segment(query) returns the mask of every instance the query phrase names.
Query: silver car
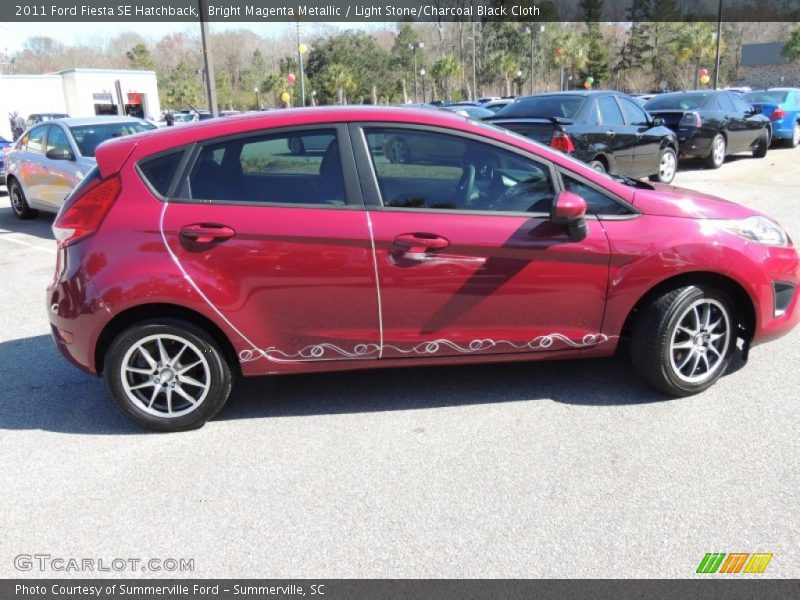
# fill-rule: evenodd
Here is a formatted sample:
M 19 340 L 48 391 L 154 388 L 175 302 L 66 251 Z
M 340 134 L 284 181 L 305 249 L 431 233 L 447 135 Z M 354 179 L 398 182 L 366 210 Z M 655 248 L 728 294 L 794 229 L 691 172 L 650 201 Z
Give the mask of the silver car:
M 57 212 L 66 197 L 96 164 L 94 156 L 96 147 L 104 141 L 112 138 L 155 129 L 153 125 L 144 120 L 130 117 L 94 117 L 90 118 L 70 118 L 54 120 L 33 126 L 23 134 L 6 156 L 6 182 L 13 212 L 20 220 L 35 217 L 38 211 Z

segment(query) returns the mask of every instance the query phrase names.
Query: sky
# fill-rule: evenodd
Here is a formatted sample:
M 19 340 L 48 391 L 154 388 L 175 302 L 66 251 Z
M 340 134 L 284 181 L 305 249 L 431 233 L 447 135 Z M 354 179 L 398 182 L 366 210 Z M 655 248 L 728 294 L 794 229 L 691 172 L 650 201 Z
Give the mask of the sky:
M 25 40 L 29 37 L 45 35 L 66 44 L 84 43 L 98 36 L 108 39 L 126 31 L 135 31 L 147 38 L 159 39 L 168 33 L 186 31 L 199 32 L 199 23 L 165 22 L 129 23 L 90 22 L 10 23 L 0 23 L 0 55 L 4 52 L 13 53 L 20 50 Z M 228 29 L 249 29 L 263 36 L 279 36 L 289 28 L 295 28 L 295 23 L 261 23 L 257 22 L 225 23 L 213 23 L 209 24 L 212 31 L 220 31 Z M 383 28 L 383 24 L 331 23 L 326 24 L 339 29 L 352 28 L 366 29 L 375 28 Z

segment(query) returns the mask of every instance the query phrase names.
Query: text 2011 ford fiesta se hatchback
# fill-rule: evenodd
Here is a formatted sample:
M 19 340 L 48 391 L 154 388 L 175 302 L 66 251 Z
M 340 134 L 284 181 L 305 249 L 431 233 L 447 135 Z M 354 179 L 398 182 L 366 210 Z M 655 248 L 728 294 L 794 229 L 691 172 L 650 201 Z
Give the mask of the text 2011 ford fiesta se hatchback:
M 517 135 L 445 112 L 404 109 L 340 108 L 289 110 L 231 118 L 112 140 L 97 148 L 98 165 L 66 202 L 53 226 L 59 247 L 56 271 L 46 295 L 55 344 L 69 360 L 88 372 L 105 375 L 114 400 L 136 422 L 159 431 L 198 428 L 223 407 L 235 376 L 366 368 L 608 356 L 614 353 L 620 337 L 629 335 L 634 369 L 661 392 L 679 397 L 705 390 L 723 374 L 734 352 L 782 335 L 798 323 L 799 260 L 790 240 L 776 222 L 750 209 L 695 192 L 602 175 L 564 155 Z M 383 151 L 401 144 L 406 151 L 402 161 L 389 161 Z

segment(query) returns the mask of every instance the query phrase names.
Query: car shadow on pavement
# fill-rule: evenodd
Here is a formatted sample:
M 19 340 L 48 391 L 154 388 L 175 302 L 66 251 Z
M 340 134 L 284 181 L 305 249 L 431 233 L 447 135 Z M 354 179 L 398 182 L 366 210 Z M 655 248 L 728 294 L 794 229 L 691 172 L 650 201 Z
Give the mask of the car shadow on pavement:
M 263 377 L 240 380 L 231 399 L 215 420 L 288 417 L 402 410 L 414 410 L 484 404 L 545 400 L 585 407 L 633 405 L 666 401 L 671 399 L 646 386 L 632 371 L 625 351 L 605 359 L 534 362 L 438 367 L 418 367 Z M 0 342 L 0 430 L 36 429 L 62 433 L 101 435 L 140 434 L 148 432 L 130 421 L 115 406 L 102 380 L 83 373 L 60 356 L 48 335 Z M 731 370 L 741 368 L 741 361 L 736 358 Z
M 53 222 L 55 218 L 55 214 L 40 211 L 37 217 L 27 220 L 16 219 L 9 204 L 0 204 L 0 236 L 7 232 L 22 233 L 44 239 L 54 240 L 52 229 Z M 4 201 L 0 198 L 0 203 Z

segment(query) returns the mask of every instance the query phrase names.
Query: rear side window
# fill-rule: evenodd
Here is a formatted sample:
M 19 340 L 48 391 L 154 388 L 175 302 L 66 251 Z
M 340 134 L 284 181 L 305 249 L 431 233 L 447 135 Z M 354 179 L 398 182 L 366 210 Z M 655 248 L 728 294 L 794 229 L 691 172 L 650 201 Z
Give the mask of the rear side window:
M 192 199 L 200 200 L 305 205 L 346 205 L 341 157 L 335 129 L 312 129 L 233 139 L 207 145 L 202 148 L 189 176 L 188 196 Z
M 151 185 L 156 192 L 162 196 L 166 196 L 169 190 L 169 187 L 178 168 L 184 153 L 183 151 L 178 151 L 146 160 L 139 164 L 140 171 L 145 180 Z
M 598 99 L 598 104 L 603 124 L 610 125 L 624 125 L 623 117 L 619 107 L 614 97 L 610 96 L 605 96 Z

